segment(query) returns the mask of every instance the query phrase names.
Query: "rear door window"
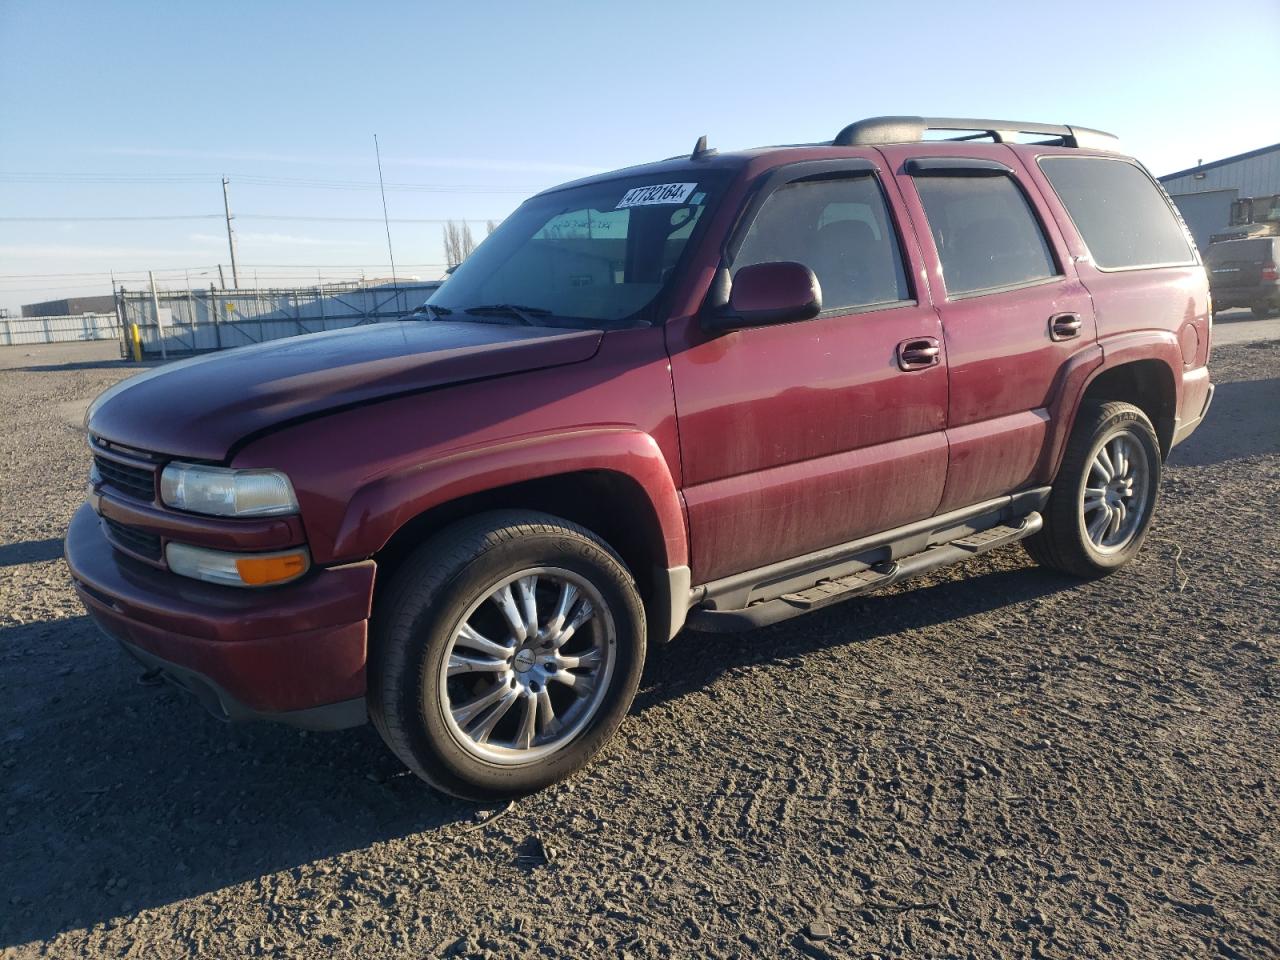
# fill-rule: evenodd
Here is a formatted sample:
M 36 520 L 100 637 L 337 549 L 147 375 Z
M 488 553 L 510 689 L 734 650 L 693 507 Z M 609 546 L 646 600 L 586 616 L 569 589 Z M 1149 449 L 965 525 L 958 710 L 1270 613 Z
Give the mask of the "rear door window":
M 1194 264 L 1194 255 L 1183 228 L 1166 197 L 1146 172 L 1130 161 L 1109 158 L 1053 156 L 1040 158 L 1039 165 L 1068 212 L 1097 266 L 1103 269 L 1115 269 Z
M 813 270 L 821 286 L 823 311 L 859 308 L 898 302 L 910 299 L 900 248 L 879 184 L 872 175 L 799 181 L 779 187 L 765 200 L 737 251 L 732 266 L 734 273 L 743 266 L 772 261 L 797 261 Z
M 926 215 L 943 270 L 945 287 L 949 297 L 965 296 L 1036 282 L 1059 275 L 1046 235 L 1020 188 L 1010 176 L 930 175 L 913 178 Z

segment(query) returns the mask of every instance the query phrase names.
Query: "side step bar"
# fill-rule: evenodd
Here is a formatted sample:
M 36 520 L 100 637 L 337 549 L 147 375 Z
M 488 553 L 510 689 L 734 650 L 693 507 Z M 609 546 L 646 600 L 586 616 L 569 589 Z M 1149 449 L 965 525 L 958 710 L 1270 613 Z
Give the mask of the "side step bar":
M 854 574 L 820 581 L 811 587 L 770 600 L 755 602 L 742 609 L 719 610 L 699 608 L 690 611 L 686 622 L 691 628 L 711 632 L 735 632 L 760 628 L 956 563 L 1030 536 L 1043 528 L 1043 518 L 1039 512 L 1031 512 L 1015 525 L 995 526 L 896 560 L 876 564 Z

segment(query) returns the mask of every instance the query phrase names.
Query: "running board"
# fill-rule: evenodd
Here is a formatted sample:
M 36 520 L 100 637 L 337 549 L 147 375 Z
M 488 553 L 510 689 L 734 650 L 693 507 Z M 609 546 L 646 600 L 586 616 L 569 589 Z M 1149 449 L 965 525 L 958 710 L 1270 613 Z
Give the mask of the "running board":
M 692 629 L 713 632 L 734 632 L 759 628 L 828 606 L 967 559 L 1032 535 L 1043 527 L 1043 519 L 1038 511 L 1023 516 L 1019 524 L 995 526 L 893 561 L 878 563 L 856 573 L 820 581 L 806 589 L 784 594 L 776 599 L 756 602 L 742 609 L 721 610 L 698 608 L 690 611 L 686 623 Z

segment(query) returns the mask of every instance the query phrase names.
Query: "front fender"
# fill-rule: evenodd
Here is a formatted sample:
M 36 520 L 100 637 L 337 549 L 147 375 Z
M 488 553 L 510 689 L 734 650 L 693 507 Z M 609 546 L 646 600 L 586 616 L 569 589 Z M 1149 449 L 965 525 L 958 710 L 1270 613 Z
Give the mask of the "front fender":
M 349 501 L 336 534 L 333 553 L 337 557 L 368 557 L 378 552 L 403 525 L 425 511 L 458 498 L 528 480 L 581 471 L 608 471 L 624 475 L 638 484 L 648 498 L 660 526 L 665 555 L 663 562 L 670 569 L 688 564 L 688 539 L 681 499 L 658 443 L 647 433 L 628 427 L 593 427 L 568 432 L 520 438 L 475 449 L 463 450 L 377 478 L 357 489 Z

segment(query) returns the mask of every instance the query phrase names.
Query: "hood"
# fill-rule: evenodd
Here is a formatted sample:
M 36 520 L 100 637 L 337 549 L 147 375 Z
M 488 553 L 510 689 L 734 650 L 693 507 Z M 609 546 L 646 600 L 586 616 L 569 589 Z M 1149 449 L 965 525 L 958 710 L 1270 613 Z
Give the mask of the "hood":
M 88 428 L 96 436 L 137 449 L 200 460 L 224 461 L 238 441 L 261 431 L 338 408 L 442 386 L 578 362 L 594 356 L 602 336 L 601 332 L 482 323 L 407 321 L 370 325 L 285 339 L 168 364 L 121 382 L 101 395 L 89 408 Z

